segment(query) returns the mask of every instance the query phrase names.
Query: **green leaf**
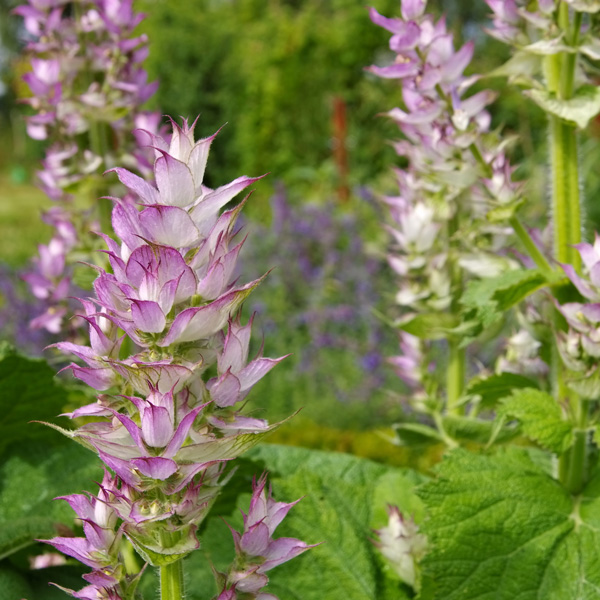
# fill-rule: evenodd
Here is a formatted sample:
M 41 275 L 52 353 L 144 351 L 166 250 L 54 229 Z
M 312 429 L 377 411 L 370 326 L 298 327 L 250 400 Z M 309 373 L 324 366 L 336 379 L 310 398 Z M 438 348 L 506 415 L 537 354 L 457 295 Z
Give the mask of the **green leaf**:
M 481 405 L 486 408 L 494 408 L 498 400 L 510 395 L 515 388 L 537 388 L 538 386 L 534 380 L 519 374 L 505 372 L 488 376 L 479 376 L 474 378 L 468 383 L 466 393 L 469 395 L 479 396 Z
M 422 515 L 421 501 L 411 490 L 424 478 L 412 471 L 386 466 L 345 454 L 266 444 L 253 449 L 244 456 L 254 463 L 254 471 L 258 474 L 267 469 L 276 500 L 290 501 L 303 497 L 278 528 L 275 537 L 296 537 L 308 543 L 324 543 L 299 557 L 269 572 L 270 584 L 266 590 L 285 600 L 312 600 L 319 598 L 330 600 L 402 600 L 410 598 L 408 591 L 398 580 L 392 581 L 382 572 L 382 563 L 371 541 L 372 529 L 385 523 L 385 508 L 388 503 L 395 503 L 403 510 L 419 519 Z M 185 563 L 189 600 L 201 600 L 217 593 L 206 557 L 220 570 L 225 570 L 233 557 L 233 542 L 227 526 L 218 516 L 211 516 L 201 536 L 202 551 L 192 553 Z M 247 491 L 238 497 L 238 507 L 224 517 L 231 526 L 241 530 L 240 509 L 247 512 L 252 481 L 247 476 L 241 488 Z M 143 591 L 147 591 L 149 584 L 142 582 Z M 235 485 L 236 476 L 230 485 Z
M 500 204 L 489 210 L 486 215 L 487 220 L 493 223 L 503 223 L 507 221 L 517 213 L 525 201 L 524 198 L 518 197 L 514 200 Z
M 0 454 L 10 443 L 27 439 L 43 439 L 53 435 L 46 427 L 37 423 L 31 423 L 32 419 L 43 420 L 54 419 L 62 410 L 67 401 L 67 391 L 56 383 L 54 370 L 49 367 L 45 361 L 29 359 L 15 354 L 8 353 L 0 361 Z
M 553 94 L 544 89 L 534 89 L 523 92 L 529 97 L 545 111 L 564 120 L 574 123 L 581 129 L 585 129 L 591 119 L 600 113 L 600 88 L 592 85 L 583 85 L 577 90 L 572 98 L 565 100 L 558 98 Z
M 11 447 L 12 452 L 0 466 L 0 556 L 5 557 L 33 543 L 35 539 L 42 539 L 56 535 L 56 524 L 74 525 L 75 515 L 66 502 L 52 500 L 56 497 L 85 490 L 95 491 L 96 487 L 94 481 L 100 481 L 102 476 L 101 466 L 94 454 L 68 441 L 59 438 L 60 444 L 52 446 L 46 443 L 35 442 Z
M 520 50 L 515 52 L 507 62 L 492 71 L 489 76 L 492 77 L 508 77 L 509 81 L 513 81 L 517 78 L 522 79 L 525 75 L 527 83 L 532 82 L 526 87 L 531 87 L 534 83 L 533 77 L 540 72 L 542 63 L 542 57 L 531 53 Z
M 476 280 L 469 282 L 466 289 L 461 298 L 461 303 L 464 307 L 466 313 L 465 318 L 469 321 L 476 321 L 479 325 L 477 333 L 499 321 L 508 309 L 514 306 L 531 294 L 549 283 L 547 278 L 539 269 L 519 269 L 508 271 L 497 277 Z M 465 336 L 461 345 L 466 345 L 473 339 L 474 334 Z
M 55 522 L 52 518 L 36 517 L 31 516 L 0 523 L 0 560 L 32 544 L 35 539 L 42 539 L 52 537 L 56 535 Z
M 440 465 L 437 479 L 420 488 L 419 494 L 425 503 L 429 517 L 423 531 L 428 535 L 431 549 L 422 564 L 427 578 L 433 582 L 432 600 L 492 599 L 497 600 L 597 600 L 600 596 L 600 559 L 597 549 L 600 544 L 600 478 L 597 474 L 579 499 L 573 499 L 562 486 L 531 459 L 526 451 L 513 449 L 493 456 L 478 455 L 461 450 L 453 451 Z
M 442 419 L 444 429 L 448 436 L 455 440 L 463 442 L 472 442 L 483 445 L 487 444 L 493 439 L 499 442 L 504 442 L 514 437 L 515 432 L 506 428 L 497 431 L 497 423 L 493 421 L 487 421 L 473 417 L 445 415 Z
M 31 599 L 32 590 L 24 576 L 17 571 L 6 566 L 2 566 L 0 569 L 0 600 L 20 600 L 26 598 Z
M 538 443 L 545 448 L 559 454 L 564 453 L 573 443 L 573 425 L 563 418 L 562 411 L 557 401 L 549 394 L 538 389 L 525 388 L 514 392 L 512 396 L 503 399 L 499 413 L 519 420 L 524 434 L 532 440 Z
M 574 10 L 580 12 L 596 13 L 600 11 L 600 0 L 569 0 L 569 6 Z
M 402 423 L 393 426 L 397 436 L 399 445 L 404 446 L 415 446 L 439 443 L 444 440 L 439 432 L 430 426 L 418 423 Z
M 553 55 L 562 52 L 574 53 L 577 50 L 572 47 L 564 44 L 562 34 L 560 37 L 549 39 L 542 39 L 523 47 L 522 50 L 529 53 L 542 56 Z
M 396 326 L 406 332 L 422 339 L 434 340 L 447 338 L 452 334 L 452 330 L 457 324 L 455 316 L 448 313 L 437 312 L 439 313 L 421 313 L 417 315 L 411 315 L 405 320 L 397 321 Z

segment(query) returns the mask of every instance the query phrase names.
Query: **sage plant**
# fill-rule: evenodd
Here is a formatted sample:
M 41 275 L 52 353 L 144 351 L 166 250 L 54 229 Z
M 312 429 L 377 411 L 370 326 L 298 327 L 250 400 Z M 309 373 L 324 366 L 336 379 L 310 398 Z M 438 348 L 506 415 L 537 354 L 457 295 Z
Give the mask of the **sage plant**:
M 182 599 L 182 558 L 200 546 L 195 532 L 231 474 L 228 464 L 276 426 L 246 414 L 242 403 L 253 386 L 283 359 L 248 358 L 252 322 L 242 323 L 239 308 L 261 279 L 240 286 L 233 274 L 244 240 L 239 241 L 236 220 L 244 203 L 222 213 L 221 209 L 258 178 L 242 177 L 212 191 L 202 183 L 213 136 L 195 141 L 194 126 L 185 121 L 181 126 L 174 123 L 170 142 L 148 131 L 148 143 L 155 151 L 154 173 L 156 187 L 123 167 L 112 169 L 129 192 L 124 199 L 113 199 L 112 226 L 118 240 L 103 234 L 111 269 L 98 268 L 94 298 L 81 298 L 82 316 L 89 324 L 89 347 L 61 341 L 54 346 L 82 360 L 67 367 L 78 378 L 99 392 L 98 401 L 71 412 L 70 417 L 88 416 L 86 425 L 63 432 L 96 453 L 108 469 L 96 497 L 77 494 L 65 497 L 84 524 L 84 538 L 55 538 L 48 543 L 94 569 L 85 579 L 91 584 L 79 592 L 67 590 L 74 598 L 132 599 L 140 575 L 128 566 L 122 544 L 125 537 L 146 562 L 161 569 L 161 600 Z M 233 532 L 237 558 L 228 573 L 216 575 L 222 591 L 218 598 L 274 598 L 262 591 L 268 582 L 266 572 L 310 547 L 296 538 L 272 538 L 275 529 L 293 505 L 273 501 L 263 476 L 254 483 L 252 499 L 242 533 Z
M 98 247 L 97 238 L 88 233 L 99 229 L 99 219 L 105 232 L 110 226 L 110 201 L 97 199 L 112 193 L 101 176 L 102 172 L 119 164 L 126 164 L 144 174 L 152 175 L 150 154 L 141 148 L 131 130 L 141 127 L 156 134 L 160 118 L 158 114 L 141 110 L 141 106 L 156 90 L 157 82 L 149 83 L 142 65 L 148 53 L 146 36 L 133 34 L 143 16 L 133 11 L 132 0 L 90 0 L 37 2 L 32 0 L 13 11 L 23 18 L 28 40 L 26 51 L 30 57 L 31 70 L 22 77 L 30 89 L 32 96 L 24 100 L 35 112 L 27 118 L 27 131 L 31 138 L 48 143 L 41 170 L 37 174 L 40 188 L 57 205 L 44 216 L 45 220 L 55 231 L 49 244 L 42 244 L 29 272 L 23 274 L 33 294 L 40 301 L 40 313 L 31 322 L 31 327 L 44 329 L 55 335 L 67 327 L 70 337 L 76 336 L 79 320 L 69 321 L 73 311 L 68 299 L 77 292 L 73 281 L 73 264 L 79 260 L 92 260 Z
M 398 425 L 399 443 L 444 443 L 447 451 L 432 480 L 418 490 L 428 515 L 420 532 L 397 508 L 391 508 L 389 525 L 379 531 L 379 546 L 401 578 L 424 599 L 449 600 L 480 598 L 597 598 L 600 580 L 595 566 L 598 542 L 598 419 L 600 336 L 600 243 L 583 241 L 578 135 L 600 111 L 600 93 L 594 79 L 600 57 L 600 3 L 594 0 L 486 0 L 494 20 L 488 33 L 513 47 L 513 57 L 490 75 L 507 78 L 547 114 L 549 131 L 549 212 L 553 237 L 552 252 L 547 252 L 536 234 L 522 224 L 519 212 L 529 203 L 527 184 L 515 180 L 508 156 L 510 144 L 493 128 L 486 108 L 496 96 L 488 91 L 468 92 L 481 77 L 465 74 L 474 50 L 472 41 L 456 50 L 443 18 L 437 20 L 426 12 L 427 0 L 401 0 L 400 17 L 387 18 L 372 10 L 372 20 L 392 33 L 390 48 L 396 56 L 392 65 L 370 68 L 375 74 L 402 82 L 402 105 L 387 114 L 398 123 L 403 138 L 394 145 L 409 166 L 398 171 L 399 196 L 384 198 L 390 209 L 394 250 L 389 260 L 401 283 L 395 300 L 403 308 L 398 323 L 403 354 L 391 360 L 401 378 L 415 392 L 412 401 L 429 420 Z M 493 361 L 497 371 L 467 365 L 465 348 L 504 348 L 504 355 Z M 518 241 L 518 253 L 509 252 L 513 234 Z

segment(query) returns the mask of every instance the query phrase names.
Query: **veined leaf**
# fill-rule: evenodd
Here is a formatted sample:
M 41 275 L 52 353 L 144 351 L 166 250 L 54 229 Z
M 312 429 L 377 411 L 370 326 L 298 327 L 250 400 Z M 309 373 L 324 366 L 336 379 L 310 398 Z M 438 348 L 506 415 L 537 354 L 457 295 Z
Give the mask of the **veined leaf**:
M 596 13 L 600 11 L 600 0 L 569 0 L 569 6 L 574 10 L 580 12 Z
M 519 420 L 524 434 L 545 448 L 559 454 L 565 452 L 571 445 L 573 441 L 573 425 L 562 417 L 562 411 L 557 401 L 549 394 L 538 389 L 524 388 L 516 391 L 510 396 L 503 399 L 499 413 Z
M 42 439 L 54 435 L 45 427 L 38 423 L 29 423 L 33 420 L 45 420 L 54 419 L 62 410 L 67 401 L 67 391 L 57 384 L 54 371 L 43 360 L 26 358 L 9 352 L 0 361 L 0 455 L 11 442 L 27 439 Z
M 514 389 L 523 388 L 537 388 L 538 386 L 534 380 L 519 374 L 506 372 L 485 377 L 480 376 L 473 379 L 468 383 L 466 392 L 470 395 L 475 395 L 481 397 L 481 405 L 488 408 L 493 408 L 500 399 L 512 394 Z
M 437 312 L 439 313 L 421 313 L 417 315 L 412 315 L 407 318 L 396 323 L 397 327 L 410 334 L 420 338 L 430 340 L 445 339 L 452 335 L 453 328 L 457 325 L 456 319 L 452 314 Z
M 564 120 L 575 123 L 581 129 L 585 129 L 591 119 L 600 113 L 600 88 L 592 85 L 582 85 L 575 93 L 573 97 L 566 100 L 560 99 L 546 90 L 538 89 L 530 90 L 523 92 L 528 96 L 545 111 Z
M 437 479 L 420 488 L 419 494 L 424 501 L 430 517 L 425 523 L 424 531 L 429 537 L 431 551 L 421 564 L 433 589 L 427 600 L 464 600 L 468 599 L 513 600 L 596 600 L 600 598 L 600 557 L 597 551 L 600 541 L 600 476 L 596 476 L 588 485 L 580 500 L 572 498 L 563 487 L 530 458 L 526 451 L 513 449 L 493 456 L 479 455 L 460 450 L 453 451 L 440 465 Z
M 257 475 L 267 469 L 276 500 L 288 502 L 302 497 L 277 530 L 274 537 L 294 537 L 310 543 L 324 542 L 290 562 L 276 568 L 268 573 L 271 582 L 265 591 L 287 600 L 409 600 L 411 592 L 396 579 L 386 576 L 382 561 L 371 541 L 372 528 L 383 526 L 387 521 L 386 504 L 395 503 L 404 511 L 418 519 L 423 515 L 421 500 L 413 493 L 414 486 L 425 478 L 411 471 L 386 466 L 345 454 L 266 444 L 254 448 L 245 455 L 244 462 L 252 461 Z M 227 525 L 217 515 L 209 517 L 201 536 L 202 551 L 193 553 L 185 560 L 189 581 L 187 596 L 191 600 L 201 600 L 217 593 L 206 557 L 220 570 L 225 570 L 233 557 L 233 543 Z M 242 522 L 240 509 L 247 513 L 252 481 L 246 476 L 236 483 L 237 475 L 228 485 L 242 485 L 236 508 L 229 514 L 222 515 L 232 527 L 241 530 Z M 142 591 L 150 591 L 152 582 L 141 581 Z M 244 471 L 248 472 L 248 464 L 244 464 Z
M 461 298 L 461 303 L 464 307 L 466 320 L 470 322 L 474 321 L 479 323 L 479 327 L 470 335 L 466 335 L 463 339 L 462 346 L 466 345 L 481 331 L 499 321 L 507 310 L 511 308 L 528 296 L 550 283 L 545 275 L 538 269 L 519 269 L 506 272 L 497 277 L 482 279 L 469 282 L 466 289 Z

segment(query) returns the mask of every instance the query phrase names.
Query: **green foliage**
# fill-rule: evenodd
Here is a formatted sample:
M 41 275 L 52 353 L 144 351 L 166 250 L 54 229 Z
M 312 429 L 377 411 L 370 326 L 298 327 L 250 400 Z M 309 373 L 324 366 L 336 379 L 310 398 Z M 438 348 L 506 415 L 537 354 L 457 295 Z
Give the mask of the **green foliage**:
M 420 313 L 416 315 L 411 315 L 407 318 L 397 323 L 397 326 L 408 333 L 422 339 L 431 340 L 446 339 L 451 336 L 452 329 L 457 326 L 457 320 L 456 316 L 446 313 L 437 312 L 439 313 Z
M 534 89 L 527 91 L 526 94 L 544 110 L 550 114 L 558 117 L 569 122 L 575 123 L 581 129 L 585 129 L 592 118 L 600 113 L 600 89 L 596 86 L 588 85 L 584 85 L 577 90 L 572 98 L 566 100 L 558 98 L 546 90 Z
M 545 448 L 559 454 L 564 452 L 573 444 L 573 425 L 568 421 L 564 420 L 561 408 L 554 398 L 549 394 L 540 390 L 524 388 L 514 392 L 512 396 L 503 399 L 499 414 L 518 419 L 525 435 Z
M 468 383 L 466 391 L 468 395 L 479 396 L 479 404 L 484 408 L 492 408 L 496 406 L 498 400 L 510 395 L 514 389 L 521 388 L 534 388 L 538 387 L 535 381 L 522 375 L 508 372 L 486 376 L 479 376 L 474 378 Z
M 386 47 L 386 33 L 371 23 L 364 5 L 353 0 L 308 0 L 298 3 L 281 0 L 238 0 L 234 2 L 216 2 L 212 0 L 188 0 L 179 2 L 175 11 L 169 3 L 146 0 L 139 4 L 149 16 L 142 26 L 152 40 L 149 70 L 161 83 L 155 102 L 166 114 L 191 116 L 202 113 L 201 131 L 229 122 L 211 152 L 216 156 L 208 175 L 213 183 L 222 183 L 243 173 L 254 174 L 269 172 L 301 186 L 319 179 L 329 179 L 331 190 L 336 178 L 331 151 L 333 98 L 341 97 L 347 106 L 351 177 L 358 183 L 384 168 L 381 140 L 393 137 L 393 127 L 385 119 L 373 119 L 389 101 L 389 86 L 364 72 L 364 68 L 375 60 L 377 52 Z M 390 14 L 397 8 L 396 0 L 380 0 L 374 3 L 380 11 Z
M 514 449 L 493 456 L 479 455 L 460 450 L 451 453 L 439 468 L 437 479 L 419 490 L 430 517 L 424 526 L 432 548 L 423 563 L 425 574 L 434 583 L 423 600 L 462 600 L 480 598 L 499 600 L 538 600 L 590 600 L 600 598 L 600 564 L 596 550 L 600 541 L 600 478 L 597 473 L 580 498 L 572 498 L 526 451 Z
M 212 514 L 221 514 L 232 527 L 240 530 L 242 525 L 240 510 L 247 511 L 250 497 L 251 475 L 267 469 L 276 500 L 290 501 L 302 497 L 276 532 L 276 537 L 296 537 L 311 543 L 323 543 L 298 558 L 269 572 L 271 582 L 268 591 L 283 599 L 300 600 L 323 598 L 330 600 L 400 600 L 411 597 L 403 586 L 387 572 L 370 540 L 372 529 L 387 524 L 386 503 L 393 503 L 418 520 L 423 517 L 423 507 L 413 488 L 424 479 L 413 471 L 386 466 L 345 454 L 318 451 L 267 444 L 259 446 L 246 454 L 241 468 L 228 487 L 227 496 L 217 501 Z M 219 569 L 225 570 L 233 557 L 233 543 L 227 525 L 217 516 L 209 518 L 201 534 L 202 551 L 194 553 L 186 560 L 187 596 L 190 600 L 201 600 L 216 592 L 207 558 Z M 142 582 L 146 593 L 153 588 L 154 577 Z
M 67 391 L 57 385 L 54 372 L 45 361 L 30 359 L 8 352 L 0 361 L 0 455 L 10 443 L 24 439 L 44 439 L 53 434 L 45 427 L 37 423 L 30 423 L 32 419 L 40 420 L 53 419 L 67 403 L 68 395 Z
M 508 271 L 497 277 L 469 281 L 461 300 L 465 312 L 466 324 L 459 327 L 464 336 L 462 345 L 466 346 L 482 331 L 501 320 L 507 311 L 533 293 L 549 283 L 545 275 L 539 269 L 518 269 Z
M 31 598 L 32 590 L 26 579 L 19 573 L 15 570 L 5 567 L 0 567 L 0 600 L 20 600 L 24 598 Z

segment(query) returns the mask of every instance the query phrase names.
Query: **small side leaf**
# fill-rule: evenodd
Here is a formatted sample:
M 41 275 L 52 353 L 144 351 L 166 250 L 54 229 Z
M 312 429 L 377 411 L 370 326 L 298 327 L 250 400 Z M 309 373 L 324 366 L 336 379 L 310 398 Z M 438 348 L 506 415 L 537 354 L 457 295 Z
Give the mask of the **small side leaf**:
M 514 389 L 525 388 L 539 388 L 538 384 L 534 380 L 519 374 L 506 372 L 489 376 L 479 376 L 474 378 L 468 383 L 466 391 L 468 395 L 480 396 L 481 400 L 481 405 L 486 408 L 494 408 L 498 400 L 512 394 Z
M 567 100 L 560 99 L 546 90 L 534 89 L 523 92 L 545 111 L 564 120 L 575 123 L 581 129 L 585 129 L 591 119 L 600 113 L 600 88 L 592 85 L 583 85 L 575 93 L 573 97 Z
M 538 443 L 543 447 L 559 454 L 565 452 L 571 445 L 573 441 L 573 428 L 571 423 L 563 419 L 561 407 L 551 395 L 538 389 L 525 388 L 514 392 L 513 395 L 502 400 L 502 406 L 499 413 L 519 420 L 524 434 L 532 440 Z
M 417 423 L 403 423 L 393 426 L 397 436 L 397 443 L 401 446 L 419 446 L 439 443 L 443 441 L 438 431 L 433 428 L 423 424 Z
M 411 315 L 404 319 L 397 322 L 396 326 L 410 334 L 422 339 L 432 340 L 445 339 L 449 337 L 453 329 L 457 324 L 456 319 L 453 315 L 446 313 L 422 313 L 417 315 Z

